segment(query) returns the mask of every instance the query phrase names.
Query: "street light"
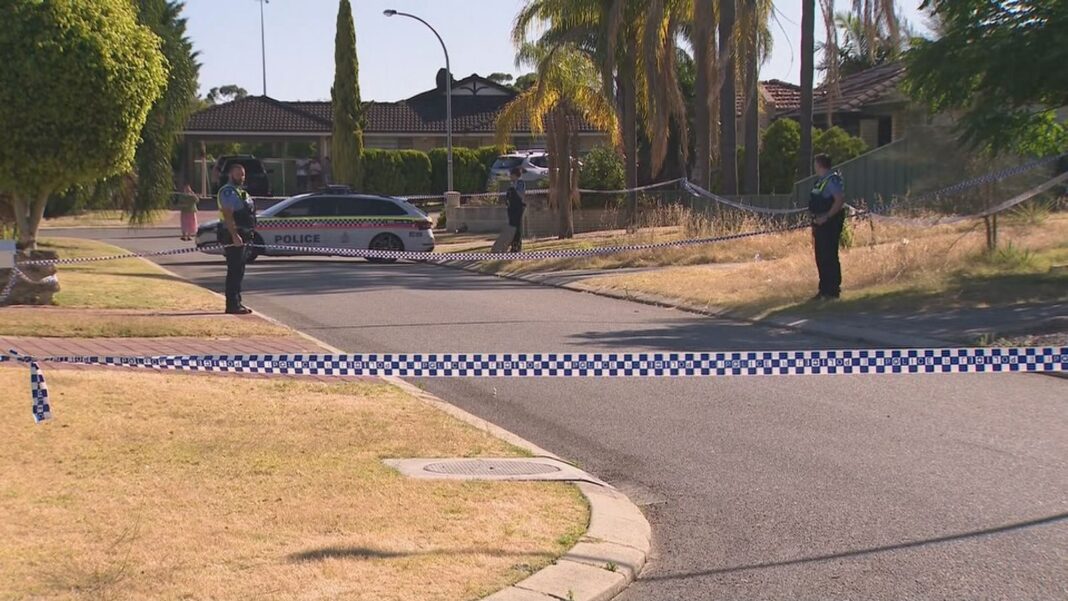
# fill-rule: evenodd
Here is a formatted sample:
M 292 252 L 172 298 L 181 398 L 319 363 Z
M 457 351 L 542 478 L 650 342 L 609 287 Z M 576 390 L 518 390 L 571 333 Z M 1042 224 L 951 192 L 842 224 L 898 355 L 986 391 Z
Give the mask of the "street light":
M 269 0 L 259 0 L 261 17 L 261 54 L 262 66 L 263 88 L 263 95 L 267 96 L 266 79 L 265 43 L 264 14 L 264 4 L 269 3 Z
M 451 70 L 448 52 L 443 40 L 436 30 L 426 21 L 419 17 L 411 14 L 387 8 L 383 13 L 386 17 L 400 16 L 407 17 L 418 21 L 431 30 L 437 38 L 445 54 L 446 70 L 446 108 L 447 114 L 446 118 L 447 140 L 447 187 L 449 192 L 453 191 L 453 176 L 452 105 Z

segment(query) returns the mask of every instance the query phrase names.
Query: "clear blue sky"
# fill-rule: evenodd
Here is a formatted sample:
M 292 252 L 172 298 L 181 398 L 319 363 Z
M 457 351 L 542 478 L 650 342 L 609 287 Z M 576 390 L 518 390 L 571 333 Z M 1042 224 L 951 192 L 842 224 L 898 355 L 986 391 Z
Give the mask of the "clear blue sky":
M 423 25 L 411 19 L 383 16 L 382 11 L 390 7 L 418 15 L 434 25 L 448 45 L 454 76 L 459 78 L 474 73 L 508 72 L 516 76 L 527 70 L 516 69 L 510 35 L 513 19 L 525 0 L 352 0 L 357 37 L 362 99 L 393 102 L 433 87 L 436 70 L 444 66 L 444 58 L 437 40 Z M 265 9 L 268 95 L 283 100 L 327 100 L 333 76 L 333 46 L 338 0 L 270 0 Z M 259 0 L 187 0 L 185 14 L 189 23 L 189 35 L 200 54 L 202 94 L 215 85 L 238 84 L 253 94 L 262 94 Z M 780 24 L 774 24 L 774 56 L 762 69 L 761 78 L 797 82 L 800 65 L 797 52 L 800 0 L 775 0 Z M 916 8 L 919 0 L 903 0 L 904 15 L 916 26 L 924 23 Z M 838 0 L 843 11 L 852 3 Z

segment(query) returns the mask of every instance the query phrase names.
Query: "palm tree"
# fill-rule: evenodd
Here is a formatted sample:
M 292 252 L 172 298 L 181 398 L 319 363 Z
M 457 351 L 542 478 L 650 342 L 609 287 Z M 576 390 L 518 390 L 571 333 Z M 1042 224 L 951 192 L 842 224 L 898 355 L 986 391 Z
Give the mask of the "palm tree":
M 620 140 L 618 119 L 612 101 L 603 94 L 598 71 L 588 54 L 569 44 L 540 44 L 526 43 L 520 47 L 516 60 L 517 66 L 531 65 L 535 67 L 536 82 L 507 105 L 497 119 L 497 142 L 502 145 L 508 141 L 512 132 L 523 119 L 529 120 L 531 132 L 539 134 L 545 131 L 550 162 L 550 206 L 558 209 L 559 221 L 558 236 L 562 239 L 574 236 L 572 183 L 575 177 L 573 157 L 578 149 L 575 126 L 580 118 L 601 130 L 612 132 L 613 143 L 618 145 Z
M 856 14 L 845 12 L 838 12 L 835 16 L 835 26 L 841 33 L 841 42 L 838 47 L 836 57 L 838 70 L 843 77 L 893 61 L 900 57 L 905 48 L 901 42 L 895 45 L 891 38 L 891 34 L 884 25 L 875 30 L 875 37 L 870 37 L 870 30 Z M 898 26 L 898 31 L 908 34 L 908 27 L 903 23 Z M 830 66 L 825 62 L 820 69 L 826 69 Z M 903 35 L 898 40 L 908 39 L 908 35 Z
M 711 188 L 710 173 L 714 145 L 713 138 L 712 116 L 714 111 L 712 90 L 716 88 L 713 83 L 719 81 L 716 76 L 717 52 L 715 41 L 716 4 L 714 0 L 694 0 L 690 32 L 690 43 L 694 50 L 694 59 L 696 67 L 694 106 L 694 136 L 696 137 L 693 179 L 698 185 L 706 189 Z
M 735 69 L 736 47 L 735 27 L 736 21 L 736 0 L 721 0 L 719 19 L 719 50 L 720 60 L 725 61 L 725 69 L 727 76 L 723 78 L 720 90 L 720 126 L 721 130 L 720 145 L 720 189 L 727 195 L 737 194 L 738 188 L 737 184 L 736 85 Z
M 618 120 L 622 125 L 623 148 L 626 161 L 627 186 L 632 188 L 638 186 L 638 137 L 639 115 L 645 116 L 641 123 L 651 142 L 650 172 L 658 172 L 667 155 L 670 125 L 674 124 L 682 140 L 681 147 L 686 148 L 686 109 L 676 72 L 676 38 L 685 22 L 692 0 L 529 0 L 516 19 L 512 35 L 517 44 L 529 42 L 528 35 L 532 24 L 539 23 L 546 25 L 537 42 L 546 48 L 567 43 L 575 49 L 586 53 L 599 72 L 603 95 L 614 99 Z M 636 194 L 631 194 L 631 219 L 636 215 Z
M 637 55 L 634 49 L 637 43 L 637 21 L 638 9 L 636 0 L 530 0 L 517 16 L 513 28 L 513 41 L 519 46 L 530 42 L 530 29 L 535 24 L 543 25 L 544 29 L 538 39 L 538 44 L 545 47 L 566 44 L 586 53 L 599 70 L 602 93 L 606 96 L 615 99 L 615 110 L 622 127 L 622 143 L 625 162 L 626 185 L 632 188 L 637 187 L 638 177 L 637 128 L 638 118 Z M 632 195 L 631 210 L 632 219 L 636 212 L 636 195 Z
M 748 194 L 759 193 L 759 118 L 760 112 L 759 73 L 760 67 L 770 56 L 772 48 L 772 38 L 769 26 L 773 6 L 771 0 L 741 0 L 739 16 L 735 34 L 738 38 L 738 54 L 742 72 L 739 78 L 742 82 L 745 102 L 744 117 L 744 135 L 745 163 L 743 171 L 744 192 Z
M 815 29 L 815 0 L 802 0 L 801 37 L 801 76 L 800 123 L 801 134 L 800 147 L 798 155 L 798 166 L 797 177 L 802 178 L 808 177 L 812 170 L 812 135 L 814 76 L 814 61 L 815 45 L 814 41 Z

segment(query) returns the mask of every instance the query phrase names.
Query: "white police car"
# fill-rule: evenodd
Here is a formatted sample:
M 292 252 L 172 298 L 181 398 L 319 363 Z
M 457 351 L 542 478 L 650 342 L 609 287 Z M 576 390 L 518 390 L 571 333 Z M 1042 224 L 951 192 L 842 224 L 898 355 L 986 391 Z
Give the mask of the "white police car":
M 430 252 L 435 246 L 431 219 L 419 209 L 400 198 L 354 193 L 348 187 L 332 186 L 322 191 L 291 197 L 259 213 L 254 244 L 308 247 Z M 219 221 L 211 221 L 199 227 L 196 238 L 197 248 L 216 245 Z M 316 255 L 320 253 L 303 253 L 285 249 L 253 248 L 250 252 L 250 261 L 261 255 L 271 256 Z M 222 254 L 221 248 L 203 250 L 211 254 Z

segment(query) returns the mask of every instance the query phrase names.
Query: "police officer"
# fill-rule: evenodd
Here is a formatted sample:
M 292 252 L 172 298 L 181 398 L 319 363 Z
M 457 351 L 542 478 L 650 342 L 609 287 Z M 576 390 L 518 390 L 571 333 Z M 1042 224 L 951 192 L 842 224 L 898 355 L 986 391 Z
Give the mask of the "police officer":
M 218 241 L 225 246 L 224 252 L 226 257 L 227 271 L 225 287 L 226 305 L 226 313 L 242 315 L 253 312 L 242 304 L 241 289 L 249 249 L 247 245 L 253 242 L 253 234 L 256 223 L 256 213 L 253 199 L 242 187 L 245 181 L 245 169 L 241 164 L 234 164 L 229 171 L 229 182 L 220 188 L 218 195 L 218 201 L 221 217 L 221 222 L 218 232 Z
M 523 215 L 526 207 L 525 200 L 526 191 L 525 182 L 521 179 L 522 171 L 519 167 L 515 167 L 510 172 L 511 183 L 507 192 L 507 207 L 508 225 L 515 228 L 514 237 L 510 245 L 510 252 L 522 252 L 522 227 Z
M 813 221 L 812 228 L 816 263 L 819 275 L 819 291 L 813 300 L 828 300 L 840 298 L 842 276 L 839 258 L 839 242 L 845 221 L 845 205 L 844 184 L 840 175 L 832 169 L 831 158 L 825 154 L 817 154 L 814 160 L 814 166 L 818 179 L 810 195 L 809 208 Z

